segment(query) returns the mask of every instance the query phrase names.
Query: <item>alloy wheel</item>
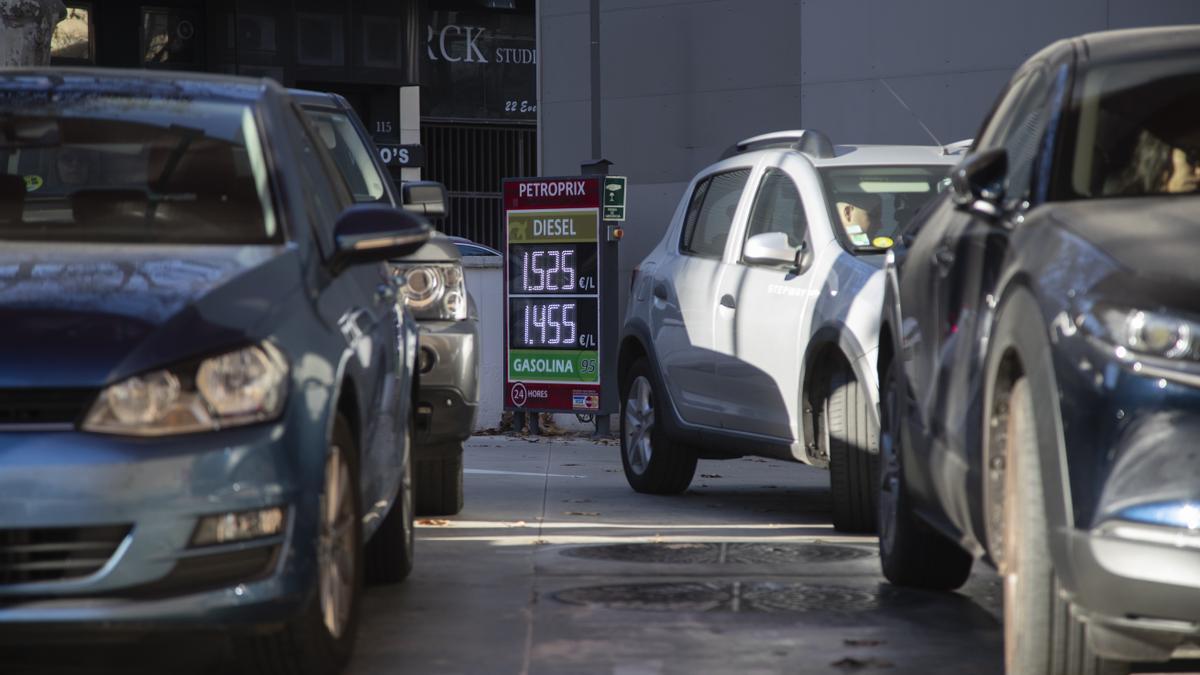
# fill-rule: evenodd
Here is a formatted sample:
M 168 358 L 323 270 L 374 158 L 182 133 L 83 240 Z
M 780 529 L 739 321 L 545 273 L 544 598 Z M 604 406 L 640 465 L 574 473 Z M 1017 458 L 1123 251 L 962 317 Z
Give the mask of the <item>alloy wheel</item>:
M 631 385 L 625 405 L 624 449 L 631 469 L 637 474 L 643 474 L 647 469 L 651 460 L 653 449 L 651 437 L 655 419 L 651 384 L 645 376 L 638 376 Z
M 354 500 L 349 467 L 345 461 L 340 447 L 333 445 L 330 450 L 326 463 L 324 493 L 320 505 L 320 527 L 318 539 L 318 567 L 320 610 L 324 624 L 332 637 L 340 638 L 349 621 L 352 607 L 355 579 Z

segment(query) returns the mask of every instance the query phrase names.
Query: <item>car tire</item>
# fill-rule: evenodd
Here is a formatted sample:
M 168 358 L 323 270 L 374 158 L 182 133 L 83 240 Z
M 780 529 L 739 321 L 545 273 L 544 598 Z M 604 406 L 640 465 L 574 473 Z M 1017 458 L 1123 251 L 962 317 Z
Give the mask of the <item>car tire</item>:
M 413 567 L 415 538 L 414 529 L 413 460 L 411 452 L 414 421 L 410 418 L 406 436 L 407 447 L 404 453 L 404 472 L 399 491 L 388 513 L 366 546 L 365 555 L 365 573 L 367 584 L 392 584 L 401 582 L 409 576 Z
M 904 586 L 937 590 L 953 590 L 962 586 L 970 575 L 973 558 L 954 543 L 920 520 L 913 510 L 906 486 L 900 443 L 905 439 L 902 429 L 901 397 L 898 390 L 894 363 L 884 370 L 881 384 L 880 483 L 877 501 L 880 557 L 883 574 L 892 584 Z
M 464 505 L 462 442 L 460 442 L 455 452 L 448 456 L 421 459 L 416 462 L 415 482 L 416 514 L 420 516 L 431 515 L 442 516 L 459 514 Z
M 832 375 L 821 407 L 820 439 L 830 460 L 830 474 L 832 497 L 832 518 L 835 529 L 846 532 L 875 532 L 876 524 L 879 465 L 878 431 L 870 416 L 870 402 L 865 388 L 847 372 L 839 370 Z
M 349 660 L 357 633 L 363 575 L 361 494 L 359 488 L 359 465 L 357 448 L 348 421 L 339 413 L 336 418 L 326 461 L 323 488 L 318 504 L 316 545 L 317 571 L 316 587 L 298 616 L 280 627 L 267 632 L 236 638 L 234 648 L 238 663 L 245 673 L 277 675 L 336 675 Z M 343 496 L 331 505 L 327 498 L 331 491 Z M 342 576 L 348 573 L 351 577 L 348 584 Z
M 681 493 L 687 489 L 695 474 L 698 458 L 694 451 L 669 439 L 658 422 L 660 416 L 656 402 L 663 400 L 655 389 L 648 362 L 643 358 L 634 362 L 627 372 L 621 398 L 620 439 L 622 465 L 629 485 L 639 493 L 667 495 Z
M 1075 617 L 1061 590 L 1049 549 L 1049 537 L 1039 459 L 1034 408 L 1028 379 L 1020 376 L 1013 385 L 1006 403 L 1001 403 L 994 428 L 1003 430 L 1004 469 L 1003 526 L 1001 536 L 1002 558 L 998 561 L 1004 583 L 1004 635 L 1006 673 L 1025 675 L 1122 675 L 1129 672 L 1129 665 L 1102 658 L 1091 649 L 1086 633 L 1086 624 Z

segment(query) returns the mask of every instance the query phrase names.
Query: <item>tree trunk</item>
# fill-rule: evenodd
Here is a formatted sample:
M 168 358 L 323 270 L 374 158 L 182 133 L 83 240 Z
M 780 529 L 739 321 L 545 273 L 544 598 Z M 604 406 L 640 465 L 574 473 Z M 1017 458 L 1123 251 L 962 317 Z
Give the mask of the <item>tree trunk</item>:
M 49 64 L 51 39 L 56 25 L 67 14 L 62 0 L 0 0 L 0 67 L 11 66 L 30 66 L 45 65 Z

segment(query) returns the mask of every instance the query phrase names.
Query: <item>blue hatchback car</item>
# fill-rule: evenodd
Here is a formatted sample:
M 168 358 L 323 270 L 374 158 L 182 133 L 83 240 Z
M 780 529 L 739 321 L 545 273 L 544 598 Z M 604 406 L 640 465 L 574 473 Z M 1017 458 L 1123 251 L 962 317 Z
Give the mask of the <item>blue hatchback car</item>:
M 416 334 L 383 261 L 413 252 L 430 237 L 427 222 L 389 206 L 355 204 L 337 170 L 286 91 L 269 81 L 173 73 L 0 69 L 0 472 L 0 632 L 35 623 L 91 627 L 216 627 L 229 629 L 238 648 L 268 672 L 331 673 L 341 668 L 352 647 L 362 580 L 399 581 L 412 562 L 410 423 Z

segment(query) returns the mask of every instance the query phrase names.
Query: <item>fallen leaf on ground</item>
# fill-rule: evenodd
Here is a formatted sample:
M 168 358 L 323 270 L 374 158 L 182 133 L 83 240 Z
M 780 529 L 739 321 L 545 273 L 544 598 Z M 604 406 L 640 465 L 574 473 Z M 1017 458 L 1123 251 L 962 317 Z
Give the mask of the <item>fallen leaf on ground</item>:
M 573 516 L 598 516 L 601 514 L 598 512 L 590 512 L 572 511 L 564 512 L 564 515 Z
M 862 647 L 877 646 L 887 643 L 883 640 L 869 639 L 844 639 L 844 645 L 849 646 L 858 646 Z
M 719 474 L 703 474 L 702 472 L 701 477 L 704 478 L 720 478 L 723 477 Z
M 846 657 L 838 661 L 833 662 L 831 665 L 837 668 L 847 670 L 857 670 L 870 667 L 879 668 L 891 668 L 895 665 L 885 660 L 871 658 L 865 659 L 858 659 L 850 657 Z
M 441 519 L 422 519 L 417 521 L 417 525 L 430 526 L 447 526 L 451 523 L 449 520 Z

